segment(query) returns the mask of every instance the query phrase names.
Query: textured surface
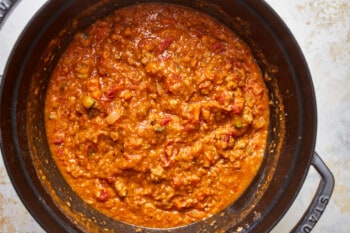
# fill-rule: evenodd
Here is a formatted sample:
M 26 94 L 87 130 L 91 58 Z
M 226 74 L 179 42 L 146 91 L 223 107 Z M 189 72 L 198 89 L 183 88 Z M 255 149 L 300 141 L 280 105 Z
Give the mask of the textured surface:
M 281 0 L 266 0 L 284 20 L 296 38 L 303 51 L 310 68 L 315 87 L 318 107 L 318 129 L 316 149 L 322 158 L 332 171 L 336 180 L 336 184 L 333 195 L 328 207 L 315 228 L 313 232 L 324 233 L 332 232 L 345 233 L 350 232 L 350 226 L 348 222 L 350 218 L 350 173 L 346 170 L 350 165 L 350 44 L 350 2 L 346 0 L 297 0 L 293 1 Z M 2 160 L 0 160 L 0 233 L 27 232 L 44 232 L 22 205 L 10 183 Z M 22 0 L 11 14 L 0 32 L 0 74 L 2 73 L 7 57 L 14 42 L 20 31 L 31 16 L 45 0 Z M 295 203 L 282 220 L 273 231 L 275 233 L 288 231 L 301 215 L 308 204 L 313 193 L 316 189 L 319 176 L 312 168 L 303 187 Z

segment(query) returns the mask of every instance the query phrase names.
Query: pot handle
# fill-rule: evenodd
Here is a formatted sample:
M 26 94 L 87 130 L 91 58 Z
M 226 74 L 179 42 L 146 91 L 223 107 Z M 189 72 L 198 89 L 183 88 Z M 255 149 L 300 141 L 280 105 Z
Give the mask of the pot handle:
M 321 176 L 321 179 L 317 190 L 315 195 L 308 208 L 302 217 L 297 224 L 292 230 L 291 232 L 300 233 L 309 233 L 314 227 L 320 218 L 328 204 L 333 191 L 335 181 L 333 175 L 329 169 L 316 152 L 314 153 L 311 163 L 317 171 Z
M 4 19 L 6 15 L 17 0 L 0 0 L 0 26 L 1 24 Z

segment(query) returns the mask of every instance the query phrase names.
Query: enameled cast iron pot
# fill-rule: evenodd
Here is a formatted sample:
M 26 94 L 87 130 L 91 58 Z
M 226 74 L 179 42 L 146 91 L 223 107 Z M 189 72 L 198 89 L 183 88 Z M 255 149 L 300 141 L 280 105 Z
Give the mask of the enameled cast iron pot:
M 269 136 L 269 143 L 264 162 L 255 180 L 238 201 L 210 219 L 186 226 L 172 229 L 150 229 L 137 227 L 110 219 L 88 206 L 71 190 L 58 171 L 51 157 L 46 140 L 43 109 L 46 90 L 51 72 L 60 55 L 70 41 L 74 33 L 88 26 L 96 20 L 107 15 L 118 8 L 138 2 L 151 2 L 146 0 L 52 0 L 47 2 L 28 24 L 13 49 L 1 81 L 0 110 L 1 132 L 1 147 L 4 161 L 11 180 L 19 196 L 29 211 L 43 228 L 49 232 L 128 232 L 268 232 L 279 221 L 291 205 L 300 190 L 311 164 L 320 173 L 321 179 L 317 192 L 307 211 L 292 232 L 310 232 L 324 210 L 333 191 L 334 181 L 332 174 L 314 151 L 316 136 L 316 105 L 312 81 L 304 58 L 295 40 L 285 25 L 272 9 L 264 1 L 248 0 L 201 0 L 197 1 L 179 0 L 171 0 L 161 1 L 184 5 L 208 13 L 232 29 L 250 45 L 265 76 L 271 99 L 271 126 Z M 0 3 L 0 20 L 15 1 L 5 0 Z

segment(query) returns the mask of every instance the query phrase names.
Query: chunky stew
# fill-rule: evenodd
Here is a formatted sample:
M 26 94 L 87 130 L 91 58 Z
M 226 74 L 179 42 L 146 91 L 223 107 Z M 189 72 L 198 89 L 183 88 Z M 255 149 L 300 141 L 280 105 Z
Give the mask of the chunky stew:
M 45 108 L 46 132 L 52 155 L 60 171 L 74 191 L 87 203 L 104 214 L 118 220 L 142 226 L 163 228 L 179 226 L 202 220 L 216 214 L 240 197 L 256 175 L 264 157 L 269 125 L 269 99 L 261 71 L 248 46 L 229 29 L 207 15 L 187 8 L 168 4 L 139 4 L 117 10 L 111 15 L 96 22 L 87 29 L 76 34 L 59 61 L 52 75 L 47 93 Z

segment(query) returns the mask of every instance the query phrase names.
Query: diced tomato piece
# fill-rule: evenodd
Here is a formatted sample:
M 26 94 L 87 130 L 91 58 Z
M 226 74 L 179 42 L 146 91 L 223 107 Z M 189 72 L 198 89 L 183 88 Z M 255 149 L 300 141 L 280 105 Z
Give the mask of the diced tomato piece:
M 113 87 L 104 93 L 105 100 L 111 100 L 115 98 L 116 94 L 116 92 L 120 89 L 115 86 Z
M 52 142 L 53 144 L 58 145 L 63 143 L 64 142 L 64 138 L 55 138 Z
M 102 202 L 106 202 L 108 200 L 109 196 L 108 192 L 107 191 L 103 189 L 104 190 L 100 190 L 96 198 L 98 200 L 96 201 Z
M 242 109 L 235 105 L 231 105 L 231 111 L 233 114 L 237 114 L 241 112 Z
M 163 40 L 158 49 L 158 55 L 162 54 L 171 44 L 173 42 L 173 38 L 171 37 L 169 38 L 167 38 Z
M 172 120 L 170 116 L 165 116 L 160 122 L 160 124 L 161 126 L 165 126 Z
M 215 43 L 214 42 L 213 48 L 215 51 L 220 53 L 225 51 L 226 49 L 223 43 L 224 42 L 219 41 Z

